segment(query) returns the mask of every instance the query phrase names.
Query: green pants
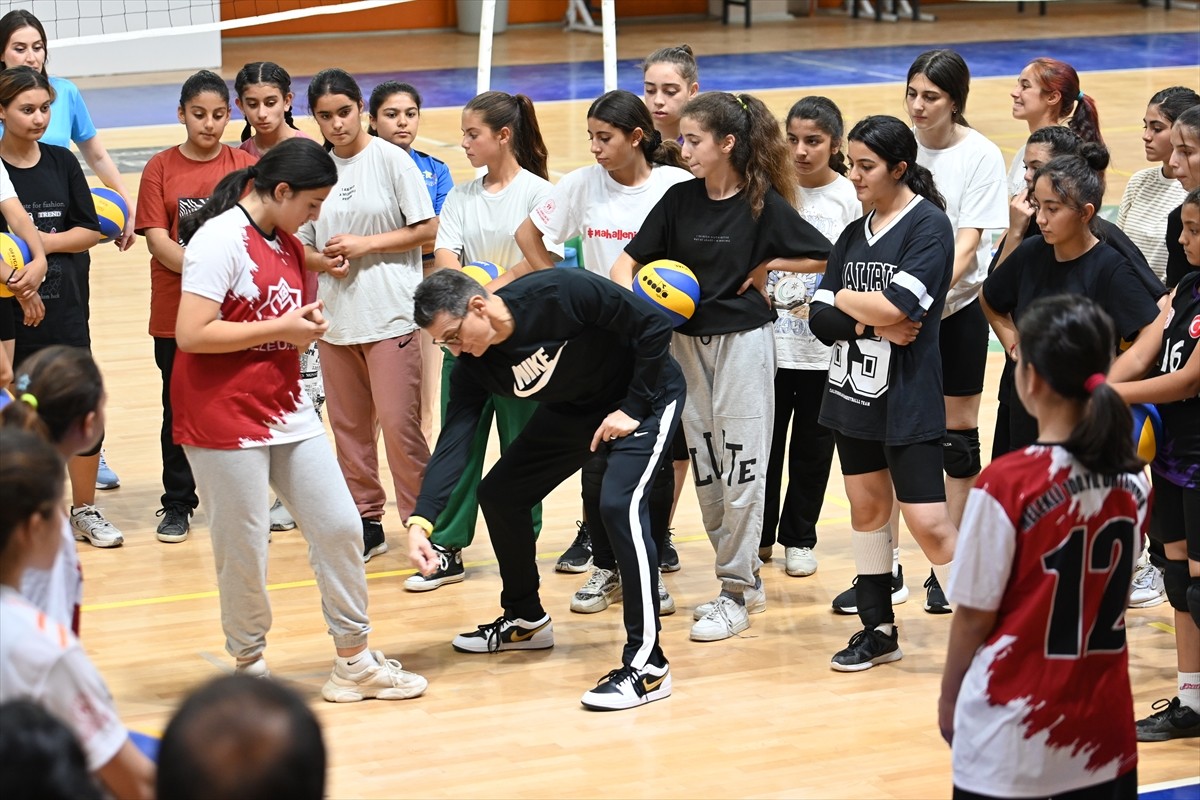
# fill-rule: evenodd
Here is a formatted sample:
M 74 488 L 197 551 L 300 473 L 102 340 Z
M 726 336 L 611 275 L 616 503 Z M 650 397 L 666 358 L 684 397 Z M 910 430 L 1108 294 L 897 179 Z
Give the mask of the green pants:
M 462 549 L 470 545 L 473 540 L 478 517 L 477 487 L 481 479 L 493 415 L 495 416 L 502 454 L 519 434 L 537 407 L 537 403 L 529 400 L 491 396 L 484 405 L 471 447 L 467 464 L 444 509 L 439 515 L 431 538 L 434 543 L 450 549 Z M 444 350 L 441 383 L 441 419 L 444 424 L 450 393 L 450 374 L 456 363 L 456 358 Z M 535 537 L 541 532 L 542 508 L 539 503 L 533 508 L 532 517 Z

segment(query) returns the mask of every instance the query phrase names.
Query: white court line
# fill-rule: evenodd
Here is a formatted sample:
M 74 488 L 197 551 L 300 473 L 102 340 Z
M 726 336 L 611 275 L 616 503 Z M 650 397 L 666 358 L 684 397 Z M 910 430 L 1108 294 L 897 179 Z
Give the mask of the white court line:
M 1139 794 L 1144 792 L 1165 790 L 1194 785 L 1200 785 L 1200 778 L 1185 778 L 1181 779 L 1140 786 L 1138 788 Z

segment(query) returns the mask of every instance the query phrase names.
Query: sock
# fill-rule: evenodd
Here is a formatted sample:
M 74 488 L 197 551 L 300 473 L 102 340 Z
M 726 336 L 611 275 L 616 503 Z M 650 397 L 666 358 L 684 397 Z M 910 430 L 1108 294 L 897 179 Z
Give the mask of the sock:
M 899 561 L 899 547 L 894 547 L 892 551 L 892 573 L 894 577 L 898 573 Z
M 346 657 L 336 656 L 335 663 L 338 669 L 345 675 L 352 675 L 361 673 L 374 666 L 378 666 L 373 655 L 369 649 L 364 650 L 352 656 Z
M 890 525 L 886 523 L 882 528 L 872 531 L 864 531 L 852 530 L 851 537 L 852 550 L 857 574 L 862 575 L 870 575 L 883 574 L 889 572 L 892 564 L 888 557 L 891 542 Z
M 745 599 L 744 594 L 735 594 L 729 590 L 721 589 L 720 596 L 728 598 L 741 606 L 745 606 Z
M 893 634 L 895 627 L 894 623 L 882 623 L 877 625 L 873 628 L 889 637 Z
M 942 565 L 932 565 L 933 572 L 944 593 L 949 583 L 952 561 Z
M 1189 708 L 1196 713 L 1200 713 L 1200 672 L 1188 673 L 1178 672 L 1178 695 L 1181 705 Z

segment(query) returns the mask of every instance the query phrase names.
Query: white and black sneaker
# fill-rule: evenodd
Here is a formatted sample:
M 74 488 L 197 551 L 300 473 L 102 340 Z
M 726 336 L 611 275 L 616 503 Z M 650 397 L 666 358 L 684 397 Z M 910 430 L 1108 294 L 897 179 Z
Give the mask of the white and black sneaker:
M 433 573 L 426 575 L 419 572 L 409 577 L 404 581 L 403 585 L 406 590 L 416 592 L 432 591 L 446 584 L 461 582 L 465 579 L 465 572 L 462 560 L 461 549 L 447 548 L 431 542 L 432 547 L 439 559 L 439 566 Z
M 893 625 L 892 633 L 888 635 L 874 628 L 865 628 L 852 636 L 846 648 L 838 652 L 831 660 L 831 666 L 835 671 L 850 672 L 863 671 L 876 665 L 894 662 L 903 658 L 903 654 L 898 645 L 898 629 Z
M 559 572 L 570 573 L 579 573 L 586 572 L 593 565 L 593 558 L 589 528 L 587 522 L 577 522 L 577 533 L 572 543 L 562 554 L 556 563 L 555 570 Z
M 363 537 L 363 562 L 367 564 L 373 557 L 387 552 L 388 548 L 382 523 L 379 518 L 364 518 L 362 519 Z
M 541 619 L 533 622 L 501 616 L 491 623 L 478 626 L 476 630 L 456 636 L 452 642 L 454 649 L 461 652 L 478 653 L 491 653 L 507 650 L 525 650 L 548 649 L 554 647 L 553 626 L 549 615 L 544 615 Z
M 594 710 L 624 710 L 669 697 L 672 689 L 669 664 L 655 665 L 649 663 L 640 669 L 627 665 L 611 671 L 597 682 L 597 686 L 584 694 L 580 700 L 585 707 Z

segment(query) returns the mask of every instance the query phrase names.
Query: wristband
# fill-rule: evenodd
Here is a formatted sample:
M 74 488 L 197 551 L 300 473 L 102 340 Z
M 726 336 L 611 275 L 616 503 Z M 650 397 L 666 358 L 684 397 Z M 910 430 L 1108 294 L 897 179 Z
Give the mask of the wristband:
M 431 538 L 434 526 L 429 520 L 419 516 L 413 515 L 407 520 L 406 527 L 410 528 L 415 525 L 421 528 L 425 533 L 426 538 Z

